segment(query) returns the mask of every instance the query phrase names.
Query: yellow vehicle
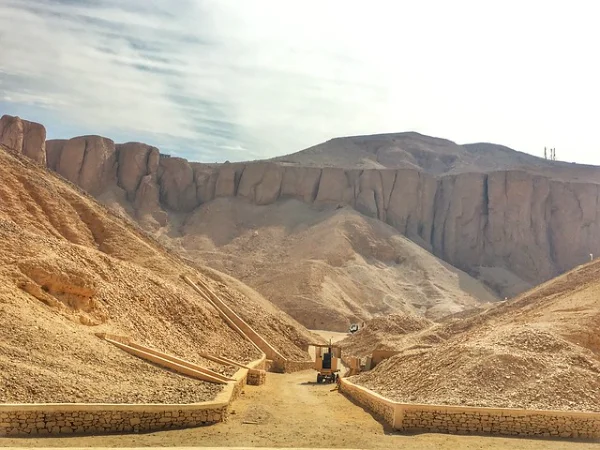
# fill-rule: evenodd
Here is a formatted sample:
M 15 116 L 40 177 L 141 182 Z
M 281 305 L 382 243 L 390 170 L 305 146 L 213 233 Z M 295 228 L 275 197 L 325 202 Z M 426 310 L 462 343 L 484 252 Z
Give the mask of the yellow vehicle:
M 341 367 L 341 347 L 330 344 L 312 344 L 315 348 L 315 370 L 318 371 L 317 378 L 317 383 L 336 383 L 339 377 L 338 373 Z

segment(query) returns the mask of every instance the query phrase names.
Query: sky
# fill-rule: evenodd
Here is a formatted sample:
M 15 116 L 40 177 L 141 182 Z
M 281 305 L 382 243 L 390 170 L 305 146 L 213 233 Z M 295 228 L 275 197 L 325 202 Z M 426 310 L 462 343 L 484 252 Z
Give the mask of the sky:
M 596 133 L 600 100 L 600 27 L 596 26 L 600 6 L 593 0 L 546 1 L 348 0 L 0 0 L 0 114 L 11 114 L 45 124 L 50 139 L 97 133 L 119 142 L 140 141 L 159 147 L 162 152 L 204 162 L 247 160 L 288 154 L 338 136 L 414 131 L 459 142 L 493 142 L 540 156 L 544 146 L 555 147 L 557 159 L 600 165 L 600 147 Z

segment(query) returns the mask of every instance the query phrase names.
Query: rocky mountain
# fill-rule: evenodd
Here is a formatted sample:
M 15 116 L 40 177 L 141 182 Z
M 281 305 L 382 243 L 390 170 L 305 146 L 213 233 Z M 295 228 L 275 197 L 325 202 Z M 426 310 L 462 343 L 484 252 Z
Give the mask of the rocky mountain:
M 600 318 L 600 261 L 596 260 L 580 266 L 511 300 L 446 318 L 434 324 L 413 317 L 393 316 L 375 319 L 359 332 L 341 342 L 346 354 L 366 355 L 377 347 L 396 350 L 398 354 L 377 365 L 374 370 L 362 373 L 352 380 L 389 398 L 405 402 L 558 410 L 600 411 L 600 339 L 597 331 Z
M 172 223 L 160 230 L 162 239 L 179 253 L 193 260 L 204 262 L 220 271 L 232 274 L 261 293 L 308 328 L 324 330 L 347 331 L 350 324 L 363 322 L 377 315 L 400 312 L 436 318 L 478 306 L 484 301 L 493 302 L 498 299 L 485 286 L 465 273 L 440 260 L 404 236 L 394 228 L 376 219 L 367 217 L 348 206 L 342 208 L 322 206 L 318 208 L 295 199 L 282 200 L 268 205 L 256 205 L 239 198 L 219 198 L 202 205 L 186 216 L 181 225 Z
M 503 296 L 510 296 L 569 269 L 600 252 L 600 226 L 598 211 L 600 168 L 545 160 L 490 144 L 458 145 L 446 140 L 422 136 L 415 133 L 336 139 L 304 151 L 269 161 L 244 163 L 202 164 L 162 155 L 156 148 L 140 143 L 117 144 L 96 135 L 46 143 L 47 165 L 67 179 L 83 187 L 103 201 L 137 218 L 143 226 L 156 230 L 177 222 L 200 206 L 219 198 L 237 198 L 258 205 L 269 205 L 285 199 L 294 199 L 314 207 L 347 205 L 364 215 L 384 222 L 443 260 L 481 279 Z
M 187 359 L 230 376 L 237 368 L 224 366 L 198 356 L 199 351 L 247 362 L 260 357 L 260 352 L 231 328 L 210 303 L 182 280 L 182 275 L 205 282 L 227 305 L 235 305 L 236 312 L 288 359 L 302 361 L 309 357 L 304 348 L 316 338 L 299 324 L 242 283 L 199 264 L 191 265 L 160 245 L 133 223 L 117 216 L 80 189 L 20 154 L 21 147 L 9 149 L 0 143 L 0 323 L 0 403 L 77 402 L 119 403 L 194 402 L 213 399 L 223 386 L 189 378 L 157 367 L 125 353 L 94 335 L 101 332 L 130 337 L 138 343 Z M 14 123 L 10 129 L 36 129 L 30 125 Z
M 414 169 L 434 175 L 453 174 L 469 172 L 488 172 L 498 170 L 525 170 L 543 175 L 560 176 L 564 174 L 576 178 L 597 175 L 597 169 L 592 166 L 576 165 L 576 173 L 572 170 L 574 166 L 568 163 L 544 159 L 514 150 L 501 145 L 482 143 L 460 145 L 448 140 L 427 136 L 414 132 L 395 133 L 336 138 L 293 154 L 277 157 L 270 160 L 279 164 L 314 167 L 331 167 L 349 169 Z

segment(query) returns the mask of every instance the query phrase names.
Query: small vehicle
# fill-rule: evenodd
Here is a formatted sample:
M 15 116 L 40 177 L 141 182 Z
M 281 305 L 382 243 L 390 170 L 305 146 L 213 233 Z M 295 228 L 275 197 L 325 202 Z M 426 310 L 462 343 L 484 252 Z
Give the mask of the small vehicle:
M 353 334 L 359 330 L 359 328 L 358 324 L 352 324 L 349 329 L 349 332 Z
M 338 373 L 340 370 L 341 348 L 330 343 L 328 344 L 312 344 L 315 348 L 315 370 L 318 371 L 317 378 L 317 383 L 333 383 L 337 382 L 339 377 Z

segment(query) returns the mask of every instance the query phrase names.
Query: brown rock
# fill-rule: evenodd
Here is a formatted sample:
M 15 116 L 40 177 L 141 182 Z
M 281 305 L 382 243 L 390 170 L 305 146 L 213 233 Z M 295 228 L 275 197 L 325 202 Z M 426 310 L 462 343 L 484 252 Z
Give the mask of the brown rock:
M 144 213 L 158 211 L 160 210 L 159 197 L 159 189 L 155 179 L 154 179 L 153 175 L 146 175 L 141 180 L 138 188 L 135 194 L 134 205 L 135 208 L 138 213 Z
M 50 169 L 56 171 L 60 158 L 62 150 L 66 144 L 68 140 L 64 139 L 57 139 L 55 140 L 50 140 L 46 141 L 46 166 Z
M 115 145 L 112 140 L 98 136 L 83 136 L 67 140 L 50 140 L 47 144 L 48 167 L 54 170 L 67 179 L 93 195 L 97 195 L 104 191 L 108 186 L 116 184 L 116 160 Z
M 160 161 L 160 175 L 159 177 L 161 201 L 171 210 L 190 212 L 199 204 L 196 197 L 196 187 L 194 179 L 194 172 L 187 160 L 180 158 L 165 158 Z
M 284 168 L 284 172 L 282 182 L 280 196 L 300 199 L 307 203 L 311 203 L 315 200 L 317 196 L 322 169 L 306 167 L 289 166 Z
M 383 181 L 381 171 L 375 170 L 364 170 L 360 176 L 358 181 L 359 193 L 356 200 L 356 204 L 355 208 L 360 212 L 366 215 L 385 221 L 386 216 L 385 205 L 385 200 L 383 188 Z
M 157 148 L 141 143 L 131 142 L 117 145 L 118 157 L 118 185 L 125 190 L 129 199 L 133 201 L 141 181 L 146 175 L 151 175 L 156 179 L 159 161 L 159 152 Z
M 46 165 L 46 152 L 45 147 L 46 131 L 43 125 L 34 122 L 30 122 L 13 116 L 5 115 L 0 118 L 0 144 L 17 153 L 22 154 L 39 164 Z
M 247 165 L 244 170 L 241 177 L 237 194 L 238 196 L 247 198 L 259 205 L 263 205 L 273 203 L 278 199 L 281 188 L 284 170 L 281 166 L 271 163 L 256 163 Z
M 218 173 L 214 168 L 208 165 L 197 163 L 191 163 L 194 173 L 194 182 L 197 188 L 196 195 L 197 201 L 201 204 L 213 200 L 215 197 L 215 192 Z
M 349 204 L 353 204 L 355 196 L 354 193 L 354 187 L 350 184 L 346 173 L 343 169 L 331 168 L 323 168 L 317 193 L 316 202 L 341 202 Z
M 232 197 L 236 195 L 240 180 L 245 167 L 243 164 L 237 164 L 225 163 L 219 167 L 218 172 L 215 189 L 215 197 Z

